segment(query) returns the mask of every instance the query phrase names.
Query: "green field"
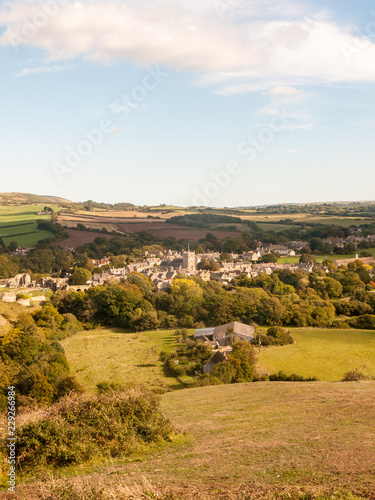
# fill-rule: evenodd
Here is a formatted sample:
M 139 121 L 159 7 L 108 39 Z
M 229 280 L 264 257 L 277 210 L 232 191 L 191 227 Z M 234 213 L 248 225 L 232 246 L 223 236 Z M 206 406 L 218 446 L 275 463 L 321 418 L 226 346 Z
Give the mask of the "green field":
M 325 260 L 336 261 L 334 260 L 350 259 L 354 259 L 358 253 L 362 250 L 358 250 L 357 253 L 342 255 L 331 254 L 323 255 L 316 255 L 314 256 L 317 262 L 321 262 Z M 289 263 L 287 264 L 299 263 L 300 256 L 298 255 L 294 257 L 283 257 L 278 260 L 278 263 L 280 264 Z M 375 248 L 371 248 L 364 251 L 371 253 L 374 258 L 375 256 Z M 361 259 L 361 257 L 358 258 Z
M 120 384 L 137 383 L 143 383 L 151 386 L 168 389 L 180 387 L 174 378 L 168 378 L 164 376 L 161 361 L 159 361 L 159 354 L 161 350 L 170 351 L 176 348 L 173 331 L 159 331 L 135 333 L 127 333 L 121 330 L 114 330 L 99 329 L 88 331 L 84 331 L 62 341 L 68 359 L 72 374 L 76 376 L 78 381 L 90 392 L 94 392 L 97 382 L 107 381 Z
M 308 377 L 315 376 L 324 381 L 340 381 L 347 371 L 360 368 L 371 376 L 375 376 L 375 331 L 369 330 L 304 329 L 290 330 L 297 343 L 288 346 L 263 348 L 258 360 L 258 364 L 261 369 L 272 373 L 282 370 L 288 374 L 294 373 Z
M 45 205 L 23 205 L 19 206 L 0 206 L 0 237 L 7 246 L 12 241 L 16 241 L 20 247 L 29 247 L 33 246 L 39 241 L 53 236 L 53 234 L 47 231 L 42 231 L 37 229 L 37 220 L 50 220 L 50 215 L 36 215 L 36 212 L 42 211 Z M 57 209 L 57 206 L 52 205 L 51 208 Z

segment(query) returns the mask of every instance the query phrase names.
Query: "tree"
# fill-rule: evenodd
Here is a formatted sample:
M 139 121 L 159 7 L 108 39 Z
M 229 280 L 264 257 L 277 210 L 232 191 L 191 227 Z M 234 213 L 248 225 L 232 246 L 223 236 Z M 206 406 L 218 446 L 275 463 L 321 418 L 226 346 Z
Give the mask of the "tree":
M 69 280 L 71 285 L 85 285 L 92 277 L 91 272 L 86 269 L 78 267 L 76 267 Z
M 0 279 L 8 278 L 12 277 L 16 275 L 19 269 L 17 264 L 12 258 L 5 254 L 1 254 L 3 255 L 0 255 Z
M 170 288 L 172 296 L 174 300 L 174 305 L 173 307 L 175 312 L 178 316 L 189 315 L 196 312 L 198 307 L 200 306 L 203 300 L 203 292 L 201 287 L 194 280 L 184 279 L 175 279 Z
M 244 341 L 240 341 L 233 344 L 233 349 L 232 353 L 228 358 L 231 364 L 232 364 L 236 371 L 234 378 L 234 382 L 249 382 L 253 380 L 255 373 L 256 355 L 253 346 L 248 342 Z
M 323 253 L 324 251 L 324 242 L 321 238 L 315 237 L 310 240 L 310 246 L 312 251 L 316 253 Z
M 47 328 L 52 330 L 56 330 L 60 328 L 64 320 L 64 318 L 52 304 L 48 302 L 38 311 L 33 315 L 35 321 L 38 327 Z
M 18 246 L 18 245 L 17 241 L 11 241 L 8 246 L 10 252 L 13 252 L 17 250 Z
M 312 264 L 312 265 L 316 264 L 316 260 L 314 256 L 310 254 L 304 253 L 300 256 L 299 263 L 303 263 Z
M 346 243 L 344 246 L 344 253 L 347 254 L 351 254 L 355 253 L 356 249 L 355 245 L 351 243 Z
M 128 275 L 128 277 L 127 282 L 136 285 L 141 291 L 144 297 L 148 297 L 151 293 L 152 287 L 149 280 L 144 276 L 141 273 L 133 272 Z
M 277 263 L 277 262 L 279 258 L 276 254 L 272 253 L 268 253 L 268 254 L 263 255 L 260 260 L 260 262 L 265 263 Z

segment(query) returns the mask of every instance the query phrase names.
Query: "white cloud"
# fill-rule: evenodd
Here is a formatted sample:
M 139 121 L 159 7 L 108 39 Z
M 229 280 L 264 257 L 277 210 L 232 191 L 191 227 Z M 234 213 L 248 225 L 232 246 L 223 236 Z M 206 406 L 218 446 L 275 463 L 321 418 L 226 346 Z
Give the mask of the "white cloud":
M 25 68 L 23 69 L 14 76 L 19 77 L 24 77 L 30 75 L 44 73 L 44 74 L 49 73 L 54 73 L 71 70 L 74 67 L 70 66 L 63 66 L 55 65 L 53 66 L 42 66 L 31 68 Z
M 271 95 L 293 95 L 299 86 L 341 82 L 375 82 L 375 45 L 371 39 L 357 38 L 347 27 L 341 27 L 324 12 L 309 13 L 304 2 L 288 1 L 282 4 L 269 0 L 244 0 L 231 10 L 232 14 L 223 21 L 213 14 L 213 0 L 157 0 L 152 2 L 143 0 L 111 1 L 68 1 L 60 4 L 56 1 L 54 14 L 49 6 L 54 2 L 35 4 L 18 1 L 0 6 L 0 25 L 6 27 L 0 38 L 0 43 L 5 46 L 21 44 L 46 51 L 46 61 L 55 61 L 80 57 L 86 60 L 106 63 L 127 60 L 142 66 L 163 65 L 179 70 L 194 72 L 202 76 L 201 83 L 214 83 L 220 86 L 223 95 L 268 89 Z
M 267 92 L 270 95 L 274 97 L 281 96 L 300 96 L 303 92 L 303 90 L 292 87 L 279 86 L 271 89 Z

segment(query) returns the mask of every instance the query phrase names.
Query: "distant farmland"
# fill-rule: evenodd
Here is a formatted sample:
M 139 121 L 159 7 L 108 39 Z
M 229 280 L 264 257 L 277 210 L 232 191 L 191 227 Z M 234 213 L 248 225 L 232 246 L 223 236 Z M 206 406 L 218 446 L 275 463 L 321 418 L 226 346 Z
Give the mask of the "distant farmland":
M 197 228 L 168 223 L 162 218 L 158 219 L 141 217 L 128 217 L 115 216 L 116 212 L 108 212 L 112 215 L 108 216 L 103 211 L 100 215 L 93 213 L 88 214 L 76 213 L 63 213 L 59 215 L 59 223 L 69 228 L 76 228 L 79 224 L 83 224 L 87 229 L 99 231 L 96 233 L 83 230 L 68 230 L 69 234 L 69 239 L 62 242 L 60 245 L 75 248 L 83 243 L 92 242 L 97 236 L 114 237 L 110 235 L 98 233 L 103 229 L 120 232 L 125 236 L 145 231 L 160 239 L 164 239 L 169 237 L 173 237 L 177 240 L 184 239 L 195 241 L 206 237 L 207 233 L 211 233 L 219 239 L 223 239 L 229 236 L 236 238 L 241 236 L 240 230 L 226 230 L 224 224 L 220 224 L 224 229 L 220 230 L 214 228 Z M 118 214 L 127 214 L 127 212 L 118 212 Z
M 0 237 L 7 246 L 12 241 L 16 241 L 19 246 L 24 247 L 32 247 L 39 241 L 53 236 L 53 234 L 47 231 L 38 230 L 37 225 L 37 220 L 49 220 L 50 216 L 48 215 L 36 215 L 36 212 L 43 210 L 44 205 L 23 205 L 19 206 L 0 206 Z

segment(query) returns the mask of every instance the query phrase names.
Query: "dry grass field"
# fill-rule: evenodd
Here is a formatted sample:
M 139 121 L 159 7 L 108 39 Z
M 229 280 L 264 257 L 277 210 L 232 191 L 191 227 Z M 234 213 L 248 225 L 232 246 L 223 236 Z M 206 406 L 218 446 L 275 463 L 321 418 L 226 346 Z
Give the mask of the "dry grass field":
M 18 499 L 72 500 L 85 499 L 138 499 L 157 498 L 175 500 L 255 499 L 260 500 L 334 500 L 375 499 L 375 440 L 372 421 L 375 410 L 375 383 L 312 383 L 262 382 L 188 389 L 162 395 L 162 408 L 174 423 L 181 436 L 174 439 L 169 446 L 157 447 L 151 452 L 136 455 L 123 459 L 115 459 L 111 462 L 62 470 L 54 477 L 50 474 L 36 472 L 28 479 L 29 483 L 18 485 Z M 0 498 L 15 498 L 4 492 Z

